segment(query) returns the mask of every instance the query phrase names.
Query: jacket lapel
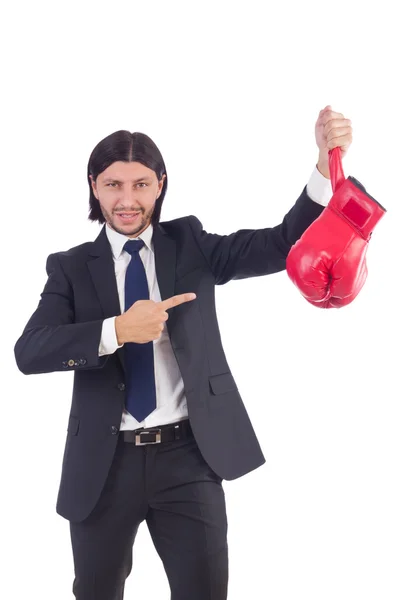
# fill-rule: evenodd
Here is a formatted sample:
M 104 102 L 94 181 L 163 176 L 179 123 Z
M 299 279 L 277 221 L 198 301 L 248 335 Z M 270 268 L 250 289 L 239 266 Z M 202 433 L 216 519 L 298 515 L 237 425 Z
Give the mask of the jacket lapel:
M 100 233 L 92 245 L 89 254 L 87 265 L 102 309 L 103 317 L 107 318 L 120 315 L 121 313 L 115 274 L 113 256 L 104 225 Z M 124 350 L 123 347 L 116 351 L 124 369 Z
M 105 225 L 92 245 L 89 254 L 87 265 L 91 275 L 98 297 L 102 310 L 105 319 L 120 314 L 120 306 L 114 268 L 114 263 L 110 245 L 106 236 Z
M 160 292 L 161 299 L 165 300 L 171 297 L 175 294 L 176 262 L 176 243 L 166 231 L 160 223 L 153 231 L 153 241 L 155 257 L 156 275 Z M 171 331 L 173 323 L 173 318 L 174 310 L 172 309 L 168 311 L 169 317 L 166 323 L 169 335 L 171 336 Z
M 104 318 L 121 315 L 121 313 L 112 253 L 104 225 L 100 233 L 91 247 L 87 264 L 102 310 Z M 156 275 L 161 297 L 164 300 L 174 295 L 175 285 L 176 259 L 176 244 L 160 223 L 153 231 L 153 243 L 155 258 Z M 173 317 L 173 312 L 172 308 L 169 312 L 169 318 L 166 323 L 169 335 L 171 336 Z M 124 346 L 116 351 L 124 370 Z

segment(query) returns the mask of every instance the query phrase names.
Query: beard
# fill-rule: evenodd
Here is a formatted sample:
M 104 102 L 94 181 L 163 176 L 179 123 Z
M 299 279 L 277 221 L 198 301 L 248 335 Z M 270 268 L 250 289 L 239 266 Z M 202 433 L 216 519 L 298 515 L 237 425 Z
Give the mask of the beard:
M 110 227 L 117 232 L 123 235 L 131 237 L 136 237 L 149 226 L 155 206 L 151 209 L 146 211 L 140 209 L 137 219 L 134 223 L 128 224 L 129 223 L 124 224 L 120 223 L 115 213 L 106 211 L 101 204 L 101 209 L 103 216 Z M 128 212 L 134 212 L 133 210 L 125 211 Z M 116 212 L 123 212 L 120 209 Z

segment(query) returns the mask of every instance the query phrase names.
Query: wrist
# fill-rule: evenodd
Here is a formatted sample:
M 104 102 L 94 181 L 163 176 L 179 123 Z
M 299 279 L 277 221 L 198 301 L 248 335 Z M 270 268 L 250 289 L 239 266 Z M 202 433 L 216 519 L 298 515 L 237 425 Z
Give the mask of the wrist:
M 122 345 L 125 343 L 123 326 L 123 322 L 122 315 L 120 315 L 115 317 L 115 328 L 117 340 L 118 345 Z
M 317 164 L 316 166 L 318 171 L 322 174 L 325 178 L 330 179 L 329 163 L 328 154 L 328 150 L 325 154 L 321 152 L 320 152 Z

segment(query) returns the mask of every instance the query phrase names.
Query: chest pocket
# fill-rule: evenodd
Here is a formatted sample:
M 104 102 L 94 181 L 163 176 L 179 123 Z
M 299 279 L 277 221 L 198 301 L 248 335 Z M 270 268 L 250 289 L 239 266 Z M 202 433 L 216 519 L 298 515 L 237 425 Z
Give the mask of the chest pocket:
M 201 266 L 194 268 L 184 273 L 176 275 L 176 279 L 175 281 L 179 283 L 181 281 L 186 279 L 187 281 L 191 276 L 193 280 L 199 277 L 199 273 L 204 270 L 203 269 L 203 268 L 204 267 Z

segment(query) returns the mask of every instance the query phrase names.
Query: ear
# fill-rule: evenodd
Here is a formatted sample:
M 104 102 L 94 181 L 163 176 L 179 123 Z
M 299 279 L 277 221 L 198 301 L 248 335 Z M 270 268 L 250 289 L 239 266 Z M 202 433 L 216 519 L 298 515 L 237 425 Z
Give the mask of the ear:
M 93 178 L 91 174 L 89 176 L 91 183 L 91 185 L 93 192 L 94 195 L 97 200 L 99 199 L 97 194 L 96 183 Z
M 163 174 L 163 175 L 158 185 L 159 185 L 159 190 L 157 195 L 157 199 L 161 194 L 162 190 L 165 178 L 166 178 L 166 174 Z

